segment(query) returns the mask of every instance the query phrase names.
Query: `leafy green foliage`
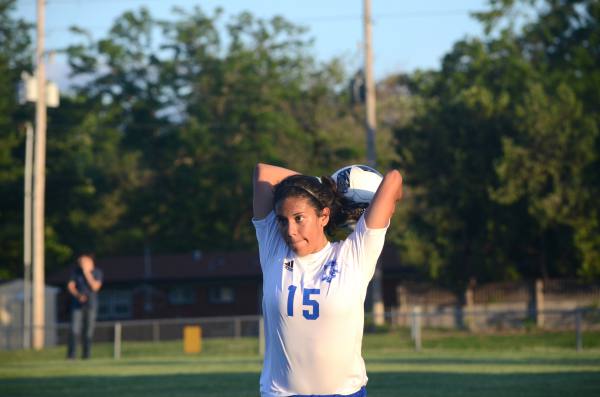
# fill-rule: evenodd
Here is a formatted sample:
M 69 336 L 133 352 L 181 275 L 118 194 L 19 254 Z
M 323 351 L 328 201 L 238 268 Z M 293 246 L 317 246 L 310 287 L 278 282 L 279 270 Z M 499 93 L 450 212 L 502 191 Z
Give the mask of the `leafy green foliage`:
M 254 247 L 255 239 L 251 224 L 251 170 L 257 161 L 268 161 L 318 174 L 330 172 L 336 166 L 360 160 L 363 134 L 338 87 L 343 83 L 345 72 L 337 60 L 318 65 L 311 54 L 311 40 L 306 39 L 306 30 L 278 17 L 263 21 L 245 12 L 224 22 L 219 8 L 210 16 L 197 7 L 189 12 L 176 8 L 176 20 L 156 20 L 145 8 L 125 13 L 116 20 L 105 38 L 95 39 L 83 29 L 73 28 L 81 39 L 66 49 L 74 83 L 71 94 L 63 98 L 60 109 L 49 109 L 46 211 L 47 267 L 49 272 L 68 263 L 78 250 L 93 250 L 99 255 L 140 254 L 147 248 L 158 254 L 195 250 L 236 250 Z M 12 264 L 8 276 L 17 274 L 19 255 L 16 251 L 5 257 Z M 5 241 L 19 245 L 20 223 L 12 221 L 15 234 Z M 21 174 L 17 174 L 14 180 L 22 184 Z M 10 162 L 20 172 L 22 165 Z
M 341 59 L 319 64 L 314 58 L 307 30 L 280 17 L 262 20 L 246 12 L 226 19 L 221 8 L 208 13 L 197 7 L 190 10 L 174 9 L 174 20 L 157 20 L 144 7 L 121 15 L 104 38 L 94 38 L 82 28 L 71 29 L 81 38 L 66 49 L 74 83 L 70 94 L 62 97 L 60 109 L 49 109 L 46 211 L 46 259 L 49 273 L 69 262 L 77 250 L 94 250 L 101 256 L 127 254 L 184 252 L 194 250 L 236 250 L 254 248 L 255 240 L 251 224 L 251 170 L 257 161 L 275 163 L 315 175 L 327 174 L 341 166 L 366 161 L 362 104 L 355 103 L 345 88 L 349 79 Z M 460 40 L 443 59 L 440 71 L 417 71 L 409 75 L 388 76 L 378 84 L 377 168 L 399 167 L 405 175 L 405 197 L 394 217 L 388 240 L 398 248 L 403 264 L 416 266 L 422 273 L 458 290 L 474 279 L 482 281 L 565 276 L 593 279 L 600 276 L 599 126 L 600 80 L 600 3 L 592 0 L 489 0 L 489 10 L 476 14 L 488 33 L 485 37 Z M 31 70 L 30 27 L 10 17 L 15 1 L 0 0 L 0 220 L 0 277 L 14 277 L 20 273 L 24 139 L 21 124 L 32 117 L 32 106 L 17 106 L 14 88 L 22 70 Z
M 10 18 L 15 6 L 15 0 L 0 0 L 0 198 L 1 202 L 0 209 L 0 259 L 0 278 L 9 277 L 15 273 L 21 262 L 22 243 L 23 175 L 25 137 L 23 124 L 29 109 L 21 109 L 17 102 L 17 86 L 21 78 L 21 72 L 31 70 L 31 52 L 29 31 L 30 26 L 23 21 Z
M 598 1 L 547 1 L 535 10 L 530 1 L 490 1 L 491 10 L 479 15 L 488 32 L 496 32 L 483 40 L 469 39 L 456 43 L 452 51 L 446 55 L 440 72 L 409 76 L 408 86 L 424 105 L 411 124 L 396 130 L 402 167 L 407 168 L 407 185 L 411 188 L 408 233 L 401 241 L 408 262 L 426 268 L 431 276 L 455 285 L 466 285 L 471 278 L 481 280 L 529 277 L 598 276 L 598 173 L 598 58 Z M 513 23 L 515 14 L 524 16 L 521 27 Z

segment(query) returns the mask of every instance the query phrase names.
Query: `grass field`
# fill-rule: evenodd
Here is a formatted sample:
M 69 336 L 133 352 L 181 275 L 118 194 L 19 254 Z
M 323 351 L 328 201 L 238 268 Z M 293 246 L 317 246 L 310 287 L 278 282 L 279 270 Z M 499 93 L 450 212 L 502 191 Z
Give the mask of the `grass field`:
M 478 397 L 523 396 L 600 397 L 600 333 L 584 333 L 584 350 L 576 353 L 574 333 L 546 333 L 534 332 L 518 334 L 484 335 L 429 330 L 424 333 L 423 351 L 413 351 L 407 332 L 365 335 L 364 352 L 369 378 L 368 391 L 369 397 L 408 396 L 414 397 L 459 396 Z M 257 339 L 244 338 L 240 339 L 208 339 L 204 341 L 202 354 L 189 356 L 182 355 L 182 342 L 141 343 L 124 343 L 122 360 L 112 360 L 112 345 L 94 346 L 94 359 L 86 361 L 66 361 L 64 348 L 54 348 L 39 352 L 24 351 L 0 352 L 0 396 L 64 397 L 75 396 L 131 397 L 168 396 L 257 396 L 261 359 L 257 352 Z

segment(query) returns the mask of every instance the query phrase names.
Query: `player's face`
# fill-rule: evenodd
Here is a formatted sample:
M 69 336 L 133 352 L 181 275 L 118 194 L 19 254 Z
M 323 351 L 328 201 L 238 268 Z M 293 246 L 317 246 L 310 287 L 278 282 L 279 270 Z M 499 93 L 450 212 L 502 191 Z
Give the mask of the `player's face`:
M 323 209 L 320 215 L 308 199 L 300 197 L 288 197 L 277 203 L 275 210 L 280 233 L 290 248 L 299 256 L 303 256 L 317 252 L 323 248 L 327 243 L 327 239 L 324 233 L 324 228 L 327 224 L 329 220 L 329 208 Z

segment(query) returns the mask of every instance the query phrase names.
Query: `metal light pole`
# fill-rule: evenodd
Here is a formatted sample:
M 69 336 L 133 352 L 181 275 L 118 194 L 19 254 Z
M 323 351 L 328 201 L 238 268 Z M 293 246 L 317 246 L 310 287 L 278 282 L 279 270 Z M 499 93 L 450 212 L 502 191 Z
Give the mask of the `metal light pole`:
M 34 170 L 33 205 L 33 346 L 34 350 L 40 350 L 44 347 L 45 331 L 45 303 L 44 288 L 45 284 L 44 269 L 44 257 L 45 251 L 44 226 L 45 169 L 46 147 L 46 78 L 44 57 L 45 7 L 44 0 L 37 0 L 37 37 L 36 60 L 37 93 L 36 110 L 36 124 Z

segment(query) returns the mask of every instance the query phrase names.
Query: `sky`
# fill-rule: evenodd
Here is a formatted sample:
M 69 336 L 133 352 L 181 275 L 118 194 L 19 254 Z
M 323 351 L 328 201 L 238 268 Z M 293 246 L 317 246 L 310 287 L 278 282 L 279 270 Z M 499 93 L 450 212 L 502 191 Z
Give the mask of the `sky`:
M 364 0 L 158 0 L 46 0 L 46 50 L 58 49 L 75 42 L 75 36 L 68 30 L 73 24 L 90 30 L 95 39 L 103 38 L 114 20 L 125 11 L 138 9 L 143 6 L 149 9 L 151 15 L 161 18 L 173 18 L 172 8 L 176 6 L 189 10 L 199 5 L 209 16 L 216 7 L 222 7 L 226 16 L 248 11 L 257 17 L 266 18 L 281 15 L 292 22 L 308 28 L 308 37 L 314 38 L 314 53 L 319 60 L 325 61 L 341 56 L 350 71 L 360 68 L 363 63 L 362 49 L 363 35 L 362 16 Z M 418 1 L 396 0 L 372 0 L 374 72 L 377 80 L 394 73 L 411 72 L 417 69 L 439 69 L 443 55 L 450 51 L 455 42 L 466 37 L 483 36 L 482 26 L 470 16 L 471 12 L 484 10 L 488 0 L 422 0 Z M 57 56 L 50 59 L 47 68 L 48 78 L 64 88 L 68 85 L 68 67 L 63 57 Z M 36 21 L 36 0 L 17 0 L 16 16 L 32 22 Z

